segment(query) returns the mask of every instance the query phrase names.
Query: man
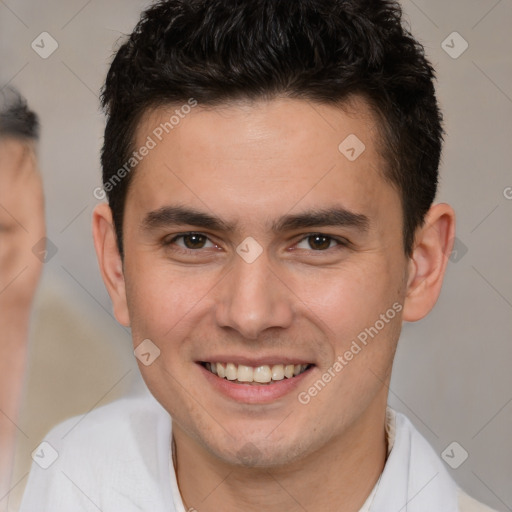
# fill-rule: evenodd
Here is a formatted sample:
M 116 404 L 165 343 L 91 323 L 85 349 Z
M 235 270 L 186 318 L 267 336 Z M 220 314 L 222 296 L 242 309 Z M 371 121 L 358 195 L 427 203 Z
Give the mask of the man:
M 93 218 L 94 241 L 102 274 L 119 323 L 130 327 L 141 373 L 153 397 L 127 398 L 56 427 L 46 439 L 55 461 L 44 470 L 35 463 L 21 510 L 196 511 L 451 511 L 489 510 L 459 490 L 434 452 L 406 418 L 387 408 L 387 391 L 402 321 L 417 321 L 429 313 L 438 298 L 454 234 L 454 211 L 447 204 L 434 204 L 442 137 L 441 118 L 434 94 L 433 71 L 420 46 L 402 26 L 399 6 L 392 1 L 328 0 L 170 0 L 149 7 L 128 40 L 116 54 L 106 80 L 102 101 L 108 115 L 102 159 L 104 187 L 110 203 L 97 206 Z
M 37 251 L 43 252 L 45 228 L 42 181 L 38 171 L 35 152 L 38 135 L 38 117 L 29 110 L 25 101 L 15 89 L 6 88 L 0 92 L 0 330 L 1 334 L 0 345 L 0 511 L 7 503 L 2 499 L 8 491 L 15 438 L 17 431 L 16 425 L 24 374 L 31 307 L 42 268 L 42 262 Z

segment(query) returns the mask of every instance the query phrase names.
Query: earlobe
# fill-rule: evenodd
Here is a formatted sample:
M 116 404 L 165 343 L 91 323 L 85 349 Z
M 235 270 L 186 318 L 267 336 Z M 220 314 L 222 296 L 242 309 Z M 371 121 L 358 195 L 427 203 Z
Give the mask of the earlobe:
M 92 224 L 94 243 L 97 257 L 102 277 L 113 304 L 114 314 L 118 322 L 125 326 L 129 326 L 130 322 L 127 304 L 126 291 L 122 261 L 117 245 L 116 235 L 113 224 L 111 209 L 107 204 L 103 203 L 96 206 L 93 213 L 93 219 Z
M 425 222 L 416 234 L 414 250 L 409 262 L 407 287 L 404 305 L 403 320 L 413 322 L 425 317 L 431 310 L 439 297 L 448 259 L 452 249 L 455 232 L 455 213 L 449 205 L 442 203 L 431 207 L 426 216 Z

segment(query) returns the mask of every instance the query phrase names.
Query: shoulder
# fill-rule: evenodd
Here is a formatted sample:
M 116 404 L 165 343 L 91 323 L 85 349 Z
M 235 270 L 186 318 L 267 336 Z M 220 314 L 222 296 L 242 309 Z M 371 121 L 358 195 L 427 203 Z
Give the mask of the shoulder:
M 151 395 L 145 394 L 143 395 L 123 398 L 88 412 L 83 415 L 71 418 L 54 427 L 45 437 L 45 441 L 51 444 L 57 450 L 61 449 L 63 458 L 85 449 L 88 453 L 105 450 L 113 457 L 116 449 L 123 447 L 121 451 L 126 452 L 126 446 L 133 442 L 138 443 L 149 435 L 155 436 L 159 432 L 170 428 L 170 418 L 166 412 Z
M 411 447 L 411 457 L 410 461 L 414 470 L 410 478 L 414 478 L 416 474 L 428 468 L 427 474 L 439 474 L 443 477 L 437 480 L 443 481 L 446 486 L 445 491 L 447 496 L 454 494 L 453 506 L 457 508 L 458 512 L 495 512 L 494 510 L 475 500 L 462 490 L 455 482 L 439 456 L 434 450 L 430 444 L 420 433 L 414 426 L 407 416 L 388 408 L 387 413 L 387 422 L 386 426 L 388 438 L 388 442 L 392 447 L 397 436 L 403 438 L 398 441 L 404 441 L 403 437 L 408 437 L 407 441 Z
M 170 416 L 150 394 L 124 398 L 93 410 L 83 415 L 67 420 L 53 428 L 33 453 L 33 463 L 23 500 L 21 511 L 46 509 L 64 510 L 73 504 L 75 510 L 89 510 L 93 505 L 103 510 L 113 510 L 109 504 L 119 504 L 129 500 L 123 509 L 132 510 L 135 502 L 144 507 L 160 510 L 162 479 L 168 478 L 171 423 Z
M 496 511 L 481 503 L 477 501 L 464 492 L 462 489 L 458 489 L 458 496 L 459 512 L 496 512 Z

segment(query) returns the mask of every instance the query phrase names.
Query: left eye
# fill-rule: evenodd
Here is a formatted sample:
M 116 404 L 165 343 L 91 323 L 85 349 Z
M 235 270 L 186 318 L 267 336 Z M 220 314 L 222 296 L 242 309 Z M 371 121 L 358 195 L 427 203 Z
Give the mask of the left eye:
M 311 234 L 304 238 L 297 244 L 297 248 L 304 249 L 312 249 L 316 251 L 323 251 L 331 248 L 333 243 L 336 245 L 343 245 L 342 241 L 340 241 L 329 236 L 321 234 Z

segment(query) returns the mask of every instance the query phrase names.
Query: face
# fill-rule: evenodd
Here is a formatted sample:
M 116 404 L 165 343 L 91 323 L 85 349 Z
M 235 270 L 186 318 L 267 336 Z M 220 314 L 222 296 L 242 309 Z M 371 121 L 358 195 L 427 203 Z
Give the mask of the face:
M 209 109 L 197 106 L 159 139 L 154 130 L 171 117 L 173 109 L 149 112 L 138 128 L 136 148 L 147 144 L 150 137 L 155 144 L 137 166 L 127 197 L 125 209 L 123 284 L 126 295 L 114 301 L 118 319 L 132 327 L 134 346 L 151 339 L 150 362 L 155 345 L 161 352 L 151 364 L 139 366 L 149 389 L 172 416 L 175 435 L 187 437 L 211 455 L 228 462 L 273 466 L 293 462 L 341 438 L 373 414 L 381 414 L 386 404 L 386 388 L 402 320 L 401 311 L 407 284 L 407 260 L 403 251 L 401 206 L 398 192 L 383 179 L 384 162 L 378 152 L 375 121 L 362 99 L 352 102 L 350 110 L 298 100 L 278 99 L 267 102 L 243 103 Z
M 34 149 L 30 143 L 7 137 L 0 139 L 0 291 L 0 310 L 8 315 L 12 315 L 20 311 L 26 312 L 32 301 L 41 271 L 43 255 L 45 249 L 43 240 L 45 233 L 44 206 L 42 181 L 36 165 Z

